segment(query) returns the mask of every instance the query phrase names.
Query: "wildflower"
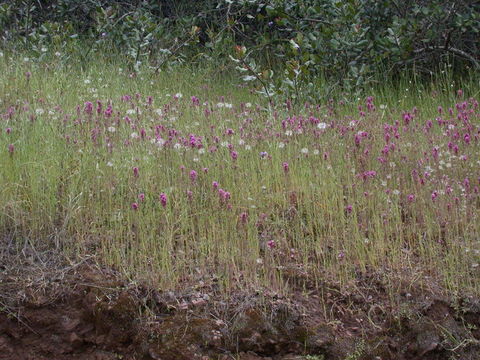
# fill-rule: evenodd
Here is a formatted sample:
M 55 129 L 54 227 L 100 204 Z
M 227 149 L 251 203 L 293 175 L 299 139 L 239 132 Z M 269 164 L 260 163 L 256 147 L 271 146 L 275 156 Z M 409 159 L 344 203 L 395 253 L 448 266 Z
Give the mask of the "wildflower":
M 135 202 L 131 204 L 131 208 L 136 211 L 137 210 L 138 210 L 139 205 L 137 205 L 139 204 Z
M 238 153 L 236 151 L 232 151 L 230 154 L 233 160 L 236 160 L 238 157 Z
M 213 181 L 212 184 L 214 190 L 216 190 L 217 189 L 219 185 L 217 181 Z
M 114 133 L 116 130 L 116 128 L 112 126 L 109 126 L 111 127 L 107 127 L 109 128 L 107 129 L 110 133 Z
M 161 193 L 159 197 L 160 202 L 162 206 L 163 207 L 165 208 L 167 204 L 167 197 L 165 193 Z
M 246 224 L 246 223 L 248 220 L 248 214 L 246 212 L 242 212 L 239 217 L 242 224 Z
M 140 193 L 138 196 L 139 201 L 142 202 L 145 200 L 145 195 L 144 193 Z
M 195 182 L 197 178 L 197 172 L 195 170 L 191 170 L 190 173 L 190 178 L 192 182 Z
M 353 209 L 352 205 L 347 205 L 345 209 L 347 213 L 351 213 Z
M 302 148 L 301 151 L 301 153 L 306 155 L 307 153 L 308 155 L 309 150 L 306 148 Z
M 15 149 L 13 144 L 9 144 L 8 146 L 8 150 L 11 155 L 13 154 Z
M 10 128 L 6 128 L 6 133 L 9 134 L 11 133 L 12 129 Z
M 133 167 L 133 171 L 134 177 L 138 177 L 139 175 L 139 168 L 137 167 Z
M 283 162 L 282 166 L 285 173 L 288 173 L 289 171 L 289 166 L 288 162 Z
M 285 143 L 281 142 L 279 143 L 278 144 L 278 148 L 283 149 L 285 147 Z
M 408 201 L 410 202 L 414 202 L 415 200 L 415 195 L 413 194 L 409 194 L 407 197 Z
M 267 157 L 268 155 L 268 153 L 264 151 L 260 152 L 260 157 L 263 159 Z
M 267 246 L 270 248 L 268 249 L 272 249 L 276 247 L 276 244 L 274 240 L 270 240 L 267 242 Z
M 323 122 L 320 122 L 317 126 L 318 129 L 322 129 L 322 130 L 327 128 L 327 124 Z

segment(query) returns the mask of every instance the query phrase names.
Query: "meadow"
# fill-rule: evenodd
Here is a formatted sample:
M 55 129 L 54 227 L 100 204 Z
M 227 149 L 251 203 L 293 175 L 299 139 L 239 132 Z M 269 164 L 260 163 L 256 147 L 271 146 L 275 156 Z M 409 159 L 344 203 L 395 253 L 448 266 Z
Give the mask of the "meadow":
M 37 63 L 26 57 L 4 56 L 0 60 L 0 233 L 17 252 L 30 245 L 38 251 L 54 249 L 73 259 L 92 254 L 100 265 L 112 268 L 133 281 L 145 282 L 160 290 L 174 290 L 199 279 L 214 278 L 226 293 L 234 289 L 268 288 L 286 294 L 296 279 L 307 276 L 316 283 L 330 277 L 346 284 L 361 273 L 379 273 L 394 288 L 398 273 L 417 285 L 426 285 L 434 278 L 451 294 L 479 294 L 480 123 L 479 84 L 473 77 L 456 83 L 446 68 L 429 84 L 417 82 L 414 76 L 402 79 L 396 84 L 379 84 L 368 89 L 360 96 L 339 92 L 316 103 L 266 100 L 228 74 L 212 77 L 212 69 L 179 68 L 159 73 L 146 68 L 136 73 L 119 63 L 95 61 L 86 68 L 66 66 L 53 56 L 50 62 Z

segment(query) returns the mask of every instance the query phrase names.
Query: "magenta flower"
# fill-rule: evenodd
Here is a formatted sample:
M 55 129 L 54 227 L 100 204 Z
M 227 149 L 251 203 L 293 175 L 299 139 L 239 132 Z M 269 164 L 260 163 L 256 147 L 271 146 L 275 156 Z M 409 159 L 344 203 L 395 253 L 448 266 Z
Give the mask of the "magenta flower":
M 230 156 L 231 154 L 232 159 L 235 160 L 238 158 L 238 153 L 235 151 L 231 151 Z
M 133 167 L 133 171 L 134 177 L 138 177 L 139 175 L 139 168 L 137 167 Z
M 239 217 L 242 224 L 246 224 L 246 223 L 248 220 L 248 214 L 246 212 L 242 212 Z
M 167 203 L 167 197 L 165 193 L 161 193 L 159 197 L 161 204 L 164 208 L 166 207 Z
M 6 133 L 9 134 L 11 133 L 12 129 L 10 128 L 6 128 Z
M 212 184 L 213 189 L 216 190 L 217 189 L 219 185 L 217 181 L 213 181 Z
M 410 202 L 414 202 L 415 200 L 415 195 L 413 194 L 409 194 L 407 197 L 408 201 Z
M 136 209 L 137 211 L 139 207 L 138 203 L 135 202 L 131 204 L 131 208 L 136 211 Z
M 139 201 L 142 202 L 145 200 L 145 195 L 144 193 L 140 193 L 138 196 Z
M 283 162 L 282 166 L 285 173 L 288 173 L 289 171 L 289 166 L 288 162 Z
M 10 154 L 13 154 L 15 150 L 15 148 L 13 144 L 9 144 L 8 146 L 8 150 Z
M 267 242 L 267 246 L 270 248 L 268 249 L 272 249 L 276 247 L 276 244 L 274 240 L 270 240 Z
M 197 178 L 197 172 L 195 170 L 191 170 L 190 173 L 190 178 L 192 182 L 195 182 Z
M 218 192 L 219 195 L 221 200 L 223 201 L 227 201 L 231 196 L 230 192 L 226 191 L 223 189 L 219 189 Z
M 92 115 L 93 109 L 93 103 L 91 102 L 85 102 L 84 105 L 84 112 L 90 115 L 91 113 Z
M 431 195 L 431 196 L 432 201 L 436 201 L 434 200 L 438 197 L 438 193 L 437 191 L 433 191 Z
M 193 192 L 191 190 L 187 190 L 186 193 L 189 200 L 191 200 L 193 196 Z
M 352 205 L 347 205 L 345 209 L 347 212 L 347 213 L 351 213 L 353 209 Z

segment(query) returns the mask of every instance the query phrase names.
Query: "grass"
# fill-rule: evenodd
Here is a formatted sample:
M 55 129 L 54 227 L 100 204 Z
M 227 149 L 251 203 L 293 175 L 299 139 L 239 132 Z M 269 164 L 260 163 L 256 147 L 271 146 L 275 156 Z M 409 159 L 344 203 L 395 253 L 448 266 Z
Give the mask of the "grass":
M 0 233 L 12 237 L 19 251 L 27 242 L 39 248 L 55 247 L 72 256 L 96 252 L 99 262 L 119 270 L 132 279 L 149 281 L 162 289 L 173 289 L 193 279 L 216 277 L 223 288 L 266 286 L 288 291 L 290 278 L 306 273 L 319 280 L 327 274 L 344 281 L 366 271 L 415 273 L 416 282 L 428 281 L 429 277 L 439 278 L 449 291 L 478 293 L 480 178 L 478 84 L 475 77 L 460 84 L 453 83 L 447 71 L 431 84 L 421 85 L 406 79 L 395 87 L 389 83 L 372 89 L 364 97 L 335 100 L 289 109 L 281 103 L 268 110 L 263 100 L 237 84 L 233 77 L 209 78 L 208 71 L 181 69 L 156 74 L 147 70 L 133 76 L 120 63 L 102 62 L 91 64 L 85 71 L 74 65 L 65 66 L 57 60 L 39 64 L 5 56 L 0 59 L 0 113 Z

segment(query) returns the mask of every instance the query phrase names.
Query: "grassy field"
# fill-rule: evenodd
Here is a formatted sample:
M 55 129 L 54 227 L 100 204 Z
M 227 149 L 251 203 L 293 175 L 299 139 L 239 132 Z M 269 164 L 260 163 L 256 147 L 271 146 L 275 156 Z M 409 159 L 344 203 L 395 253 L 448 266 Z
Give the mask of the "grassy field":
M 359 97 L 338 93 L 330 100 L 294 105 L 281 102 L 271 105 L 229 76 L 211 78 L 211 70 L 180 69 L 156 74 L 147 69 L 134 75 L 120 64 L 98 62 L 85 68 L 64 66 L 57 60 L 37 65 L 27 58 L 9 58 L 5 54 L 0 60 L 0 231 L 18 251 L 28 244 L 39 251 L 53 247 L 74 258 L 94 253 L 99 263 L 117 269 L 130 279 L 148 282 L 161 290 L 175 289 L 196 278 L 215 277 L 223 289 L 267 287 L 287 293 L 291 282 L 305 274 L 319 280 L 328 275 L 344 282 L 370 270 L 386 275 L 403 272 L 414 283 L 428 285 L 429 278 L 439 279 L 449 292 L 478 294 L 480 264 L 480 135 L 479 82 L 473 79 L 455 84 L 447 71 L 431 84 L 421 85 L 412 80 L 400 80 L 399 85 L 381 84 Z

